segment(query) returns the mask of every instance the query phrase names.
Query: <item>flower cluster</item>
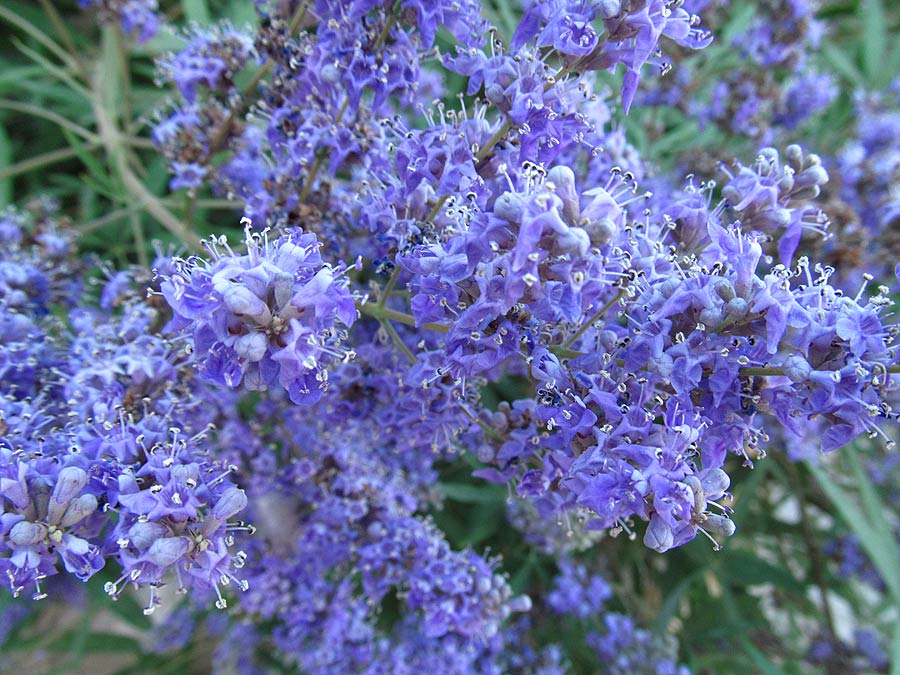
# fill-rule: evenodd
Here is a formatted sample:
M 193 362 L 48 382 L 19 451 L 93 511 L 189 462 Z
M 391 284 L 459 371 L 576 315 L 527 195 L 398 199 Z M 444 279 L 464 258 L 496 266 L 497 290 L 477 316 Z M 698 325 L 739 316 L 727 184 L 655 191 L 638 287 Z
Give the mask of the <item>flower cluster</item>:
M 165 19 L 160 15 L 158 1 L 154 0 L 78 0 L 81 7 L 94 9 L 104 23 L 117 23 L 126 34 L 132 35 L 140 42 L 145 42 L 153 38 L 165 23 Z
M 814 57 L 823 39 L 825 25 L 815 16 L 819 5 L 815 0 L 767 0 L 753 4 L 751 18 L 737 16 L 740 5 L 732 2 L 728 8 L 714 7 L 702 9 L 712 20 L 724 22 L 731 9 L 736 16 L 730 17 L 740 28 L 729 43 L 713 48 L 694 73 L 688 68 L 678 71 L 675 78 L 661 78 L 658 87 L 649 89 L 640 101 L 647 104 L 678 107 L 706 124 L 712 124 L 739 137 L 748 137 L 759 143 L 772 143 L 830 105 L 839 94 L 834 75 L 816 68 Z M 689 6 L 708 3 L 690 2 Z
M 215 592 L 224 608 L 219 584 L 246 584 L 234 575 L 244 556 L 232 550 L 234 529 L 242 527 L 230 519 L 246 507 L 246 496 L 229 477 L 233 470 L 211 455 L 207 425 L 219 414 L 191 380 L 192 366 L 181 344 L 158 332 L 158 313 L 139 298 L 133 282 L 150 280 L 147 270 L 113 274 L 100 293 L 100 308 L 80 291 L 87 265 L 57 265 L 58 257 L 71 255 L 68 232 L 57 227 L 48 213 L 5 215 L 0 259 L 6 282 L 0 294 L 0 319 L 5 327 L 2 349 L 3 384 L 0 388 L 0 541 L 3 576 L 14 596 L 32 586 L 36 598 L 46 597 L 40 584 L 63 568 L 82 581 L 94 576 L 111 560 L 120 566 L 121 576 L 107 588 L 114 597 L 128 584 L 149 588 L 148 614 L 158 604 L 156 590 L 170 574 L 176 576 L 180 587 Z M 64 312 L 65 324 L 50 309 Z
M 859 97 L 869 122 L 835 162 L 784 140 L 784 134 L 833 99 L 833 87 L 806 64 L 821 32 L 809 2 L 766 2 L 727 48 L 749 65 L 717 79 L 709 110 L 694 121 L 741 128 L 767 144 L 743 161 L 719 156 L 682 180 L 664 175 L 640 154 L 616 119 L 643 103 L 692 110 L 691 69 L 649 78 L 713 43 L 696 12 L 718 16 L 721 3 L 662 0 L 537 0 L 527 3 L 506 42 L 471 0 L 254 2 L 260 20 L 253 32 L 223 25 L 192 28 L 181 49 L 158 60 L 157 73 L 174 95 L 150 134 L 189 204 L 209 193 L 240 205 L 244 238 L 210 237 L 204 255 L 158 255 L 151 266 L 116 271 L 77 261 L 70 235 L 41 206 L 34 216 L 10 211 L 0 219 L 0 565 L 14 595 L 63 570 L 83 581 L 113 562 L 105 589 L 115 599 L 133 585 L 147 594 L 150 614 L 166 582 L 225 609 L 228 585 L 242 590 L 232 615 L 207 620 L 205 632 L 221 636 L 216 667 L 250 672 L 266 658 L 306 673 L 562 673 L 570 666 L 556 640 L 533 640 L 559 620 L 573 627 L 595 672 L 684 674 L 674 641 L 656 637 L 614 606 L 617 588 L 577 556 L 624 532 L 659 554 L 705 536 L 717 551 L 734 532 L 732 482 L 774 448 L 790 460 L 813 459 L 865 435 L 893 446 L 886 429 L 897 417 L 900 328 L 891 319 L 892 264 L 835 268 L 827 227 L 835 199 L 864 216 L 862 229 L 886 238 L 896 218 L 896 151 L 880 142 L 897 124 L 894 96 Z M 510 575 L 477 526 L 453 528 L 455 499 L 481 501 L 512 526 L 500 554 L 527 546 L 554 557 L 559 574 L 551 583 Z M 157 29 L 156 2 L 97 2 L 101 13 L 146 40 Z M 159 650 L 178 646 L 197 620 L 181 606 L 160 630 Z M 597 70 L 622 79 L 617 96 L 598 84 Z
M 350 357 L 353 353 L 339 346 L 346 334 L 335 326 L 352 326 L 357 312 L 342 271 L 323 263 L 315 234 L 298 232 L 288 233 L 271 243 L 265 235 L 253 235 L 248 229 L 245 255 L 235 254 L 223 238 L 208 245 L 214 260 L 210 262 L 197 258 L 176 261 L 172 272 L 163 278 L 160 291 L 174 311 L 173 330 L 191 328 L 199 373 L 211 383 L 254 391 L 267 389 L 276 382 L 287 391 L 294 403 L 310 404 L 317 401 L 325 388 L 327 373 L 323 365 L 332 360 Z

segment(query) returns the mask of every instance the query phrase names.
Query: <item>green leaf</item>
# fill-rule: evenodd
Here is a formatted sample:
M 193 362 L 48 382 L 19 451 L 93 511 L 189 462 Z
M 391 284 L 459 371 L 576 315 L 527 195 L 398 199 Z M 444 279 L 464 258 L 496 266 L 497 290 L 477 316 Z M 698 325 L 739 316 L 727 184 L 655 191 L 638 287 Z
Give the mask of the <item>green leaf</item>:
M 143 608 L 131 594 L 125 593 L 121 594 L 117 600 L 112 600 L 103 588 L 103 582 L 115 580 L 115 573 L 107 573 L 105 569 L 99 577 L 88 581 L 86 588 L 93 604 L 116 615 L 127 624 L 143 631 L 149 630 L 152 621 L 143 613 Z
M 722 567 L 722 572 L 732 585 L 739 587 L 770 583 L 787 590 L 802 594 L 804 590 L 804 585 L 796 580 L 794 576 L 786 569 L 763 560 L 749 551 L 729 550 L 725 563 Z
M 716 42 L 723 45 L 729 45 L 735 36 L 745 31 L 756 14 L 757 10 L 756 3 L 745 3 L 738 5 L 737 9 L 722 30 L 716 32 Z
M 110 652 L 120 654 L 131 654 L 136 656 L 142 654 L 142 648 L 140 643 L 136 638 L 116 633 L 100 632 L 95 632 L 90 634 L 86 640 L 86 651 L 91 654 L 95 653 Z
M 900 621 L 898 621 L 895 627 L 894 635 L 890 645 L 890 651 L 891 675 L 900 675 Z
M 846 448 L 841 452 L 851 460 L 856 485 L 863 494 L 863 508 L 859 505 L 843 486 L 838 485 L 828 474 L 826 469 L 813 463 L 806 464 L 810 471 L 849 528 L 859 539 L 862 547 L 868 555 L 884 581 L 895 602 L 900 603 L 900 557 L 898 557 L 896 538 L 887 526 L 883 514 L 887 508 L 879 498 L 874 487 L 854 456 L 855 450 L 851 448 Z
M 225 15 L 236 27 L 249 26 L 254 29 L 259 23 L 259 16 L 251 3 L 248 3 L 244 0 L 231 0 L 225 12 Z
M 739 529 L 742 522 L 746 519 L 753 501 L 758 493 L 760 484 L 764 479 L 770 469 L 771 461 L 763 461 L 757 462 L 752 470 L 748 470 L 749 475 L 746 479 L 742 479 L 739 484 L 735 485 L 732 491 L 735 495 L 735 503 L 732 518 Z
M 501 527 L 505 524 L 505 521 L 502 503 L 496 503 L 488 506 L 484 506 L 480 508 L 470 522 L 470 526 L 467 531 L 461 539 L 460 544 L 465 547 L 472 546 L 477 546 L 498 532 Z
M 862 61 L 867 81 L 870 86 L 877 88 L 883 83 L 888 83 L 882 74 L 886 74 L 884 68 L 886 55 L 888 23 L 881 0 L 862 0 L 859 5 L 860 16 L 862 23 L 862 38 L 860 46 L 862 50 Z
M 201 24 L 209 24 L 211 20 L 208 6 L 206 0 L 183 0 L 183 7 L 185 15 L 188 21 L 195 22 Z
M 482 485 L 473 485 L 458 483 L 441 483 L 440 486 L 446 498 L 457 502 L 466 503 L 496 504 L 504 501 L 506 496 L 505 490 L 499 486 L 480 484 Z
M 826 41 L 822 47 L 822 54 L 827 62 L 833 69 L 847 80 L 852 87 L 859 86 L 865 79 L 862 73 L 849 56 L 841 49 L 830 42 Z
M 4 126 L 0 123 L 0 171 L 10 166 L 12 163 L 13 158 L 11 141 Z M 12 200 L 12 178 L 6 178 L 0 182 L 0 207 L 11 204 Z
M 658 614 L 656 619 L 654 632 L 658 634 L 662 634 L 666 633 L 670 622 L 678 611 L 682 599 L 690 589 L 695 580 L 703 575 L 703 570 L 699 570 L 685 577 L 668 593 Z
M 8 64 L 4 64 L 4 67 L 0 71 L 0 93 L 6 95 L 8 90 L 17 92 L 21 91 L 21 86 L 23 82 L 31 80 L 40 75 L 44 72 L 40 66 L 34 65 L 23 65 L 15 66 Z
M 511 38 L 515 31 L 519 23 L 519 18 L 513 8 L 513 4 L 505 0 L 496 0 L 487 4 L 492 5 L 500 20 L 499 23 L 502 24 L 503 33 L 507 38 Z
M 744 650 L 748 654 L 760 673 L 764 675 L 786 675 L 784 671 L 767 657 L 757 648 L 753 645 L 747 637 L 741 636 L 740 642 Z
M 76 135 L 63 128 L 61 129 L 69 144 L 77 152 L 78 157 L 88 170 L 90 183 L 94 190 L 114 200 L 121 200 L 122 188 L 114 184 L 107 173 L 105 165 L 93 156 Z

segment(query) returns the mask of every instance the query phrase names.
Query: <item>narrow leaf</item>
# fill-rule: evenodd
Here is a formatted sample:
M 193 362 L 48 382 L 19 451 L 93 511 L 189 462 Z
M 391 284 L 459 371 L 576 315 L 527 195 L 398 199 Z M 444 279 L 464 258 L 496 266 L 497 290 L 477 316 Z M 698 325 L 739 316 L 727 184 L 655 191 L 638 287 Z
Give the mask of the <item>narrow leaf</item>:
M 862 53 L 862 61 L 867 81 L 871 87 L 879 87 L 886 76 L 883 68 L 886 56 L 887 36 L 888 24 L 881 0 L 863 0 L 859 6 L 863 28 L 861 45 Z
M 861 545 L 878 571 L 896 602 L 900 603 L 900 558 L 898 558 L 896 539 L 891 535 L 887 540 L 871 523 L 866 513 L 847 492 L 845 488 L 834 482 L 823 467 L 809 463 L 808 468 L 822 489 L 836 508 L 839 514 L 853 533 L 859 538 Z

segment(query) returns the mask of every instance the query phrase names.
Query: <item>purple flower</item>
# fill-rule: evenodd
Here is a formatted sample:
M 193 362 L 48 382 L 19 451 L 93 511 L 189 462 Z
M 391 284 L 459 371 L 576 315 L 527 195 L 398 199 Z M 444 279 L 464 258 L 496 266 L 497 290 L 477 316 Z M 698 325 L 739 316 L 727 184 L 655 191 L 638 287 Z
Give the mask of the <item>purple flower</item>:
M 340 347 L 343 338 L 337 325 L 352 326 L 357 312 L 341 270 L 323 264 L 316 235 L 296 232 L 284 236 L 273 242 L 247 230 L 247 255 L 237 255 L 223 242 L 225 253 L 219 253 L 215 243 L 209 247 L 215 259 L 210 263 L 194 258 L 177 263 L 176 271 L 164 279 L 160 290 L 177 315 L 172 326 L 192 331 L 198 370 L 206 380 L 228 387 L 243 387 L 249 390 L 264 390 L 276 384 L 286 389 L 294 402 L 308 404 L 318 399 L 327 384 L 325 365 L 336 359 L 348 358 L 351 352 Z

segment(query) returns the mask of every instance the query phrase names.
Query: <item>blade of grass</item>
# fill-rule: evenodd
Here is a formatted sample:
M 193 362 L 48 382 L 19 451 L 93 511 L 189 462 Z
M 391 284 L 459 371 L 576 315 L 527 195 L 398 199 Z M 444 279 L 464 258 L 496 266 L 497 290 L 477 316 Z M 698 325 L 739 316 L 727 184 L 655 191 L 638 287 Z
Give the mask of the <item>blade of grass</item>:
M 840 48 L 827 41 L 822 47 L 822 54 L 824 58 L 833 69 L 845 78 L 852 87 L 856 87 L 865 80 L 864 76 L 853 62 L 851 58 Z
M 4 206 L 10 204 L 12 200 L 12 185 L 11 176 L 16 174 L 10 172 L 12 158 L 12 152 L 11 141 L 4 126 L 0 124 L 0 206 Z
M 79 136 L 85 140 L 92 143 L 99 143 L 99 137 L 90 131 L 66 118 L 54 112 L 35 105 L 4 99 L 0 99 L 0 109 L 7 109 L 44 119 L 53 123 Z
M 87 234 L 103 227 L 118 220 L 128 217 L 131 213 L 136 213 L 143 209 L 139 206 L 135 205 L 115 210 L 91 221 L 85 222 L 77 226 L 78 231 L 83 235 Z
M 809 462 L 807 467 L 849 528 L 859 539 L 861 545 L 880 574 L 895 602 L 900 603 L 900 559 L 897 552 L 897 540 L 889 530 L 885 533 L 882 523 L 884 522 L 882 513 L 870 512 L 871 504 L 866 508 L 861 508 L 849 493 L 832 479 L 825 468 Z M 855 481 L 860 490 L 876 490 L 863 471 L 863 476 L 855 476 Z M 846 447 L 842 452 L 850 455 L 854 450 Z M 872 499 L 871 494 L 864 500 L 869 503 Z M 880 503 L 876 493 L 876 501 Z
M 862 22 L 862 38 L 859 43 L 862 51 L 861 59 L 868 84 L 875 88 L 880 87 L 885 77 L 891 77 L 883 71 L 886 57 L 887 35 L 888 23 L 881 0 L 862 0 L 859 5 L 860 18 Z
M 6 181 L 15 176 L 49 166 L 53 164 L 71 159 L 79 156 L 79 151 L 70 147 L 43 153 L 14 164 L 5 163 L 0 156 L 0 182 Z M 0 155 L 2 155 L 3 137 L 4 132 L 0 132 Z M 95 149 L 98 144 L 89 144 L 83 147 L 87 149 Z M 3 201 L 2 192 L 2 187 L 0 187 L 0 201 Z
M 77 71 L 79 68 L 78 63 L 60 46 L 42 31 L 33 24 L 14 12 L 5 7 L 0 4 L 0 18 L 12 25 L 18 28 L 29 35 L 51 52 L 71 69 Z
M 104 187 L 101 192 L 115 194 L 117 193 L 116 187 L 110 178 L 105 165 L 91 154 L 91 150 L 101 145 L 98 142 L 90 145 L 84 143 L 73 134 L 64 129 L 63 133 L 71 148 L 87 170 L 92 179 L 98 184 Z
M 126 154 L 121 144 L 122 135 L 111 117 L 105 104 L 109 96 L 103 88 L 106 83 L 103 62 L 99 62 L 93 83 L 92 106 L 102 142 L 107 151 L 110 163 L 132 199 L 143 205 L 146 210 L 164 227 L 184 245 L 195 251 L 201 250 L 199 239 L 187 226 L 173 215 L 160 201 L 157 196 L 151 193 L 129 167 L 126 160 Z
M 894 634 L 891 641 L 890 648 L 890 659 L 891 667 L 890 671 L 891 675 L 900 675 L 900 621 L 898 621 L 895 626 Z
M 506 492 L 501 488 L 488 484 L 479 486 L 460 483 L 441 483 L 440 486 L 445 498 L 462 503 L 492 503 L 490 504 L 502 503 L 506 497 Z
M 186 19 L 190 22 L 195 22 L 201 24 L 206 24 L 210 23 L 210 12 L 206 0 L 183 0 L 183 8 Z
M 89 99 L 90 94 L 86 87 L 75 80 L 71 75 L 61 68 L 51 62 L 38 52 L 28 47 L 23 43 L 14 37 L 11 41 L 19 51 L 41 66 L 46 72 L 67 85 L 71 90 L 76 92 Z
M 73 38 L 60 14 L 50 0 L 39 0 L 42 7 L 53 25 L 55 31 L 62 42 L 64 47 L 75 63 L 78 64 L 78 51 Z
M 5 94 L 5 88 L 13 89 L 17 92 L 21 91 L 21 83 L 36 77 L 43 73 L 42 67 L 30 64 L 26 65 L 13 66 L 7 63 L 0 74 L 0 90 Z

